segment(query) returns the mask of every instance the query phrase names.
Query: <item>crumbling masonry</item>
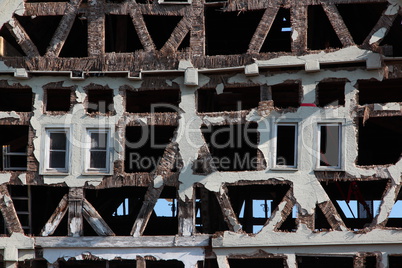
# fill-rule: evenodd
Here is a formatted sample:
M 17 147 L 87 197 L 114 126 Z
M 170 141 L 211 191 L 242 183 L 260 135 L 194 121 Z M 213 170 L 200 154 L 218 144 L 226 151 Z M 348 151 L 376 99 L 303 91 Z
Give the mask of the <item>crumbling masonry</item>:
M 402 152 L 402 2 L 398 0 L 123 0 L 2 0 L 0 4 L 0 233 L 0 267 L 138 267 L 232 268 L 243 267 L 400 267 L 402 260 L 402 194 L 401 190 Z

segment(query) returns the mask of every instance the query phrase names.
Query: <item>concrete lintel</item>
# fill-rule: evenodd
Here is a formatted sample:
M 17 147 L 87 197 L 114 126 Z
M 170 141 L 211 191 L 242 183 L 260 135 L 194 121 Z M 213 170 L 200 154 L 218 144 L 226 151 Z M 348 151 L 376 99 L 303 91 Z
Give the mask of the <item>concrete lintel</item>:
M 16 68 L 14 71 L 14 77 L 21 79 L 28 79 L 29 77 L 27 70 L 23 68 Z
M 198 69 L 196 68 L 187 68 L 185 72 L 184 83 L 185 85 L 190 86 L 197 86 L 198 84 Z
M 382 67 L 382 62 L 381 55 L 377 53 L 370 53 L 372 54 L 368 54 L 366 61 L 366 66 L 367 70 L 374 70 L 381 69 Z
M 307 62 L 306 60 L 305 67 L 305 71 L 308 72 L 319 72 L 320 70 L 320 62 L 317 60 L 308 60 Z
M 257 63 L 253 63 L 253 64 L 246 65 L 245 68 L 245 75 L 248 76 L 255 76 L 259 75 L 259 68 Z

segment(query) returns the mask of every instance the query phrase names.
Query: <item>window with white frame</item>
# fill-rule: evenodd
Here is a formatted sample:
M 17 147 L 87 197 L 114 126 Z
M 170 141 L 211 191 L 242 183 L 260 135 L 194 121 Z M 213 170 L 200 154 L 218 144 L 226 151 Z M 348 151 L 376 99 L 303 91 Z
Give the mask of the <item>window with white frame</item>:
M 297 141 L 298 137 L 297 133 L 298 131 L 298 127 L 297 123 L 280 123 L 276 125 L 276 140 L 275 163 L 275 167 L 282 168 L 297 168 Z
M 68 141 L 69 135 L 69 129 L 61 128 L 55 129 L 46 129 L 45 152 L 44 167 L 44 171 L 47 172 L 65 173 L 68 172 L 69 158 L 69 154 L 70 146 Z
M 318 149 L 319 155 L 318 168 L 341 168 L 341 147 L 342 125 L 339 123 L 318 123 Z
M 87 147 L 85 159 L 85 172 L 94 172 L 109 173 L 109 149 L 110 129 L 87 129 Z

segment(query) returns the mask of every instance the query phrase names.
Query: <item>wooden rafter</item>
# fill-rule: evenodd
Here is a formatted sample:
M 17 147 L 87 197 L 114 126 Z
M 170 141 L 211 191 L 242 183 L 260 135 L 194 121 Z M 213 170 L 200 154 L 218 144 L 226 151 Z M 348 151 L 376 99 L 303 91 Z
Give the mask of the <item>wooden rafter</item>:
M 16 40 L 18 44 L 19 44 L 21 48 L 28 57 L 39 57 L 40 55 L 38 50 L 36 46 L 30 38 L 29 36 L 19 22 L 14 18 L 12 18 L 6 25 L 10 32 Z
M 64 195 L 56 209 L 47 222 L 41 231 L 41 236 L 48 236 L 53 234 L 66 214 L 68 207 L 68 194 Z
M 132 19 L 135 28 L 140 41 L 145 51 L 149 52 L 151 51 L 155 51 L 156 48 L 154 43 L 149 33 L 142 15 L 139 9 L 136 7 L 137 8 L 133 8 L 130 12 L 130 15 Z
M 296 204 L 295 200 L 293 196 L 293 190 L 294 189 L 290 188 L 285 195 L 281 202 L 281 203 L 284 202 L 286 203 L 283 209 L 280 211 L 281 215 L 281 220 L 276 224 L 275 229 L 278 230 L 288 217 L 288 216 L 292 214 L 292 210 L 295 204 Z M 272 214 L 270 219 L 267 219 L 266 224 L 265 222 L 264 226 L 268 224 L 268 223 L 271 219 L 275 213 L 276 212 L 272 213 Z M 279 209 L 279 205 L 276 209 L 277 210 Z
M 331 200 L 317 204 L 319 208 L 323 213 L 327 220 L 333 230 L 341 231 L 343 226 L 344 230 L 345 229 L 347 228 L 342 219 Z
M 93 206 L 84 198 L 83 203 L 83 216 L 99 236 L 112 236 L 116 235 L 114 233 L 108 225 L 103 219 Z
M 190 32 L 190 45 L 192 52 L 194 56 L 201 56 L 205 54 L 205 28 L 204 26 L 205 22 L 204 11 L 204 7 L 201 0 L 194 0 L 192 6 L 192 29 Z
M 230 231 L 232 231 L 236 232 L 241 231 L 241 225 L 236 215 L 230 202 L 230 200 L 227 194 L 227 188 L 223 185 L 223 189 L 220 193 L 216 193 L 217 200 L 220 205 L 224 219 L 227 224 Z
M 6 227 L 9 233 L 24 233 L 24 231 L 21 224 L 16 211 L 12 200 L 7 188 L 7 184 L 3 184 L 1 185 L 0 186 L 0 210 L 3 216 Z
M 78 237 L 83 235 L 83 217 L 82 213 L 83 207 L 83 188 L 70 188 L 68 196 L 68 236 Z
M 177 51 L 178 48 L 184 39 L 191 28 L 191 21 L 190 17 L 183 17 L 177 25 L 173 31 L 171 35 L 165 44 L 161 49 L 161 51 Z

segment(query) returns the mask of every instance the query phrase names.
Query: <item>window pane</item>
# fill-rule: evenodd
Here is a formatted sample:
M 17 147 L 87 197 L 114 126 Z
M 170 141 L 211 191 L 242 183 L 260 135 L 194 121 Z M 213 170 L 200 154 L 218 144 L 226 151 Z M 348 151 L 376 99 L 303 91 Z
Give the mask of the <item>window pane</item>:
M 90 154 L 90 168 L 106 168 L 106 151 L 91 151 Z
M 50 149 L 57 150 L 66 150 L 66 133 L 50 133 Z
M 107 145 L 107 133 L 91 133 L 91 148 L 94 149 L 105 149 Z
M 277 132 L 277 156 L 276 163 L 277 165 L 294 166 L 295 164 L 295 131 L 296 127 L 294 126 L 282 125 L 278 125 Z
M 339 126 L 335 125 L 324 125 L 320 127 L 321 132 L 320 139 L 320 166 L 339 166 L 339 143 L 340 139 L 339 132 Z
M 54 169 L 60 168 L 64 169 L 66 168 L 65 163 L 66 152 L 59 152 L 51 151 L 50 154 L 49 164 L 49 168 L 56 168 Z

